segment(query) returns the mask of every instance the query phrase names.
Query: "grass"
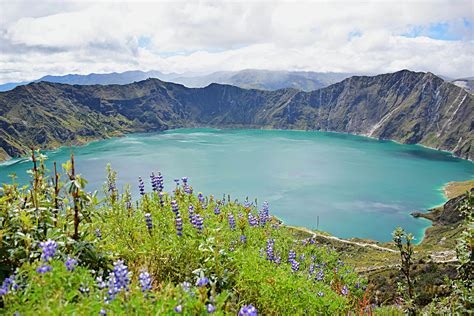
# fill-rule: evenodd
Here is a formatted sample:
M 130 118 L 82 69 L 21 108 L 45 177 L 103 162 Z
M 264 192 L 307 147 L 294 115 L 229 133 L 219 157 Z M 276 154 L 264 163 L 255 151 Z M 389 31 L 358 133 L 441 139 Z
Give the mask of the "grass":
M 470 180 L 459 182 L 449 182 L 444 188 L 444 193 L 447 198 L 450 199 L 454 198 L 461 195 L 474 188 L 474 179 L 471 180 Z

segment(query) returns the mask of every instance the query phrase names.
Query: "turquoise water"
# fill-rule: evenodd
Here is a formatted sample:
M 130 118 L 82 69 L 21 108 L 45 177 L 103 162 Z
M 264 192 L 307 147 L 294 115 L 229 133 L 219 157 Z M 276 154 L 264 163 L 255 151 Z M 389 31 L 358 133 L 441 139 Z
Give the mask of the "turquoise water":
M 415 219 L 409 215 L 412 211 L 425 209 L 445 202 L 441 189 L 446 182 L 474 178 L 474 163 L 454 158 L 450 154 L 411 145 L 403 145 L 356 136 L 323 132 L 240 130 L 185 129 L 151 134 L 132 134 L 125 137 L 105 140 L 74 148 L 78 170 L 89 182 L 89 190 L 100 189 L 105 178 L 105 167 L 108 162 L 118 171 L 120 188 L 125 183 L 131 183 L 136 197 L 138 193 L 136 177 L 141 176 L 146 180 L 151 172 L 161 171 L 166 179 L 165 189 L 173 189 L 173 178 L 188 176 L 195 190 L 221 197 L 225 194 L 243 201 L 247 195 L 251 201 L 257 198 L 260 205 L 266 199 L 270 204 L 270 211 L 288 224 L 317 228 L 317 219 L 319 215 L 319 229 L 341 237 L 359 237 L 388 241 L 394 228 L 399 225 L 415 235 L 419 242 L 422 238 L 424 229 L 430 225 L 429 220 Z M 22 183 L 27 181 L 26 169 L 32 167 L 28 160 L 11 160 L 0 166 L 0 182 L 9 181 L 8 175 L 15 172 Z M 63 163 L 69 158 L 69 147 L 47 152 L 50 167 L 53 160 Z M 151 189 L 147 182 L 147 190 Z

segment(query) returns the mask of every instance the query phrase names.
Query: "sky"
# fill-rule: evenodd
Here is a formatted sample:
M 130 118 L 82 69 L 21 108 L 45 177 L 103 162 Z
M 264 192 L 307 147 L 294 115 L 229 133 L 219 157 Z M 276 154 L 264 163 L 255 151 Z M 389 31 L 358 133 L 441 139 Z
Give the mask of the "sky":
M 281 1 L 92 1 L 32 1 L 0 0 L 0 83 L 33 80 L 45 75 L 79 74 L 117 72 L 132 70 L 156 70 L 168 73 L 209 73 L 215 71 L 250 69 L 289 70 L 370 74 L 391 72 L 403 69 L 431 72 L 453 78 L 474 76 L 474 0 L 361 1 L 357 0 Z

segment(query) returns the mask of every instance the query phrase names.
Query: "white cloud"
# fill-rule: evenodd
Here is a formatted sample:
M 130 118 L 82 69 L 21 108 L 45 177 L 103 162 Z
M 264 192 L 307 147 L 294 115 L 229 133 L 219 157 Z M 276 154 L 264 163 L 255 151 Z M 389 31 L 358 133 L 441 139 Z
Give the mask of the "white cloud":
M 402 68 L 432 72 L 455 77 L 470 76 L 474 74 L 473 64 L 474 42 L 472 31 L 473 16 L 471 1 L 285 1 L 281 2 L 257 1 L 238 2 L 234 1 L 140 2 L 133 1 L 117 3 L 106 1 L 92 4 L 84 1 L 46 2 L 39 6 L 38 1 L 15 2 L 7 0 L 0 0 L 0 82 L 30 80 L 48 74 L 104 72 L 136 69 L 172 72 L 208 72 L 220 70 L 237 70 L 247 68 L 380 73 L 398 70 Z M 401 36 L 416 27 L 426 30 L 440 23 L 448 24 L 445 33 L 456 40 L 430 38 L 424 32 L 413 38 Z

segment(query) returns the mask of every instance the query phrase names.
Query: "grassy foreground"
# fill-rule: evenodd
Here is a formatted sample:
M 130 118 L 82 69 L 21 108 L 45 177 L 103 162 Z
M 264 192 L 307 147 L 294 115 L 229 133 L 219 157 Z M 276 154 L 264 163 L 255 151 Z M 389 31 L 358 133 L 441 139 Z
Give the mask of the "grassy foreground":
M 237 314 L 241 315 L 274 314 L 328 315 L 372 312 L 366 280 L 360 278 L 353 268 L 344 263 L 336 251 L 309 238 L 301 238 L 272 217 L 269 205 L 235 201 L 197 194 L 186 177 L 175 180 L 176 186 L 167 194 L 163 187 L 163 177 L 158 173 L 151 176 L 151 190 L 146 189 L 143 179 L 139 179 L 141 198 L 133 201 L 128 187 L 120 193 L 116 186 L 116 173 L 109 169 L 102 199 L 84 190 L 86 182 L 75 170 L 74 160 L 63 165 L 64 173 L 53 172 L 50 176 L 43 164 L 44 157 L 38 153 L 32 156 L 31 185 L 21 187 L 17 183 L 3 184 L 0 194 L 2 227 L 1 232 L 2 244 L 0 262 L 3 283 L 0 289 L 2 313 L 25 315 L 107 314 L 142 315 L 169 314 Z

